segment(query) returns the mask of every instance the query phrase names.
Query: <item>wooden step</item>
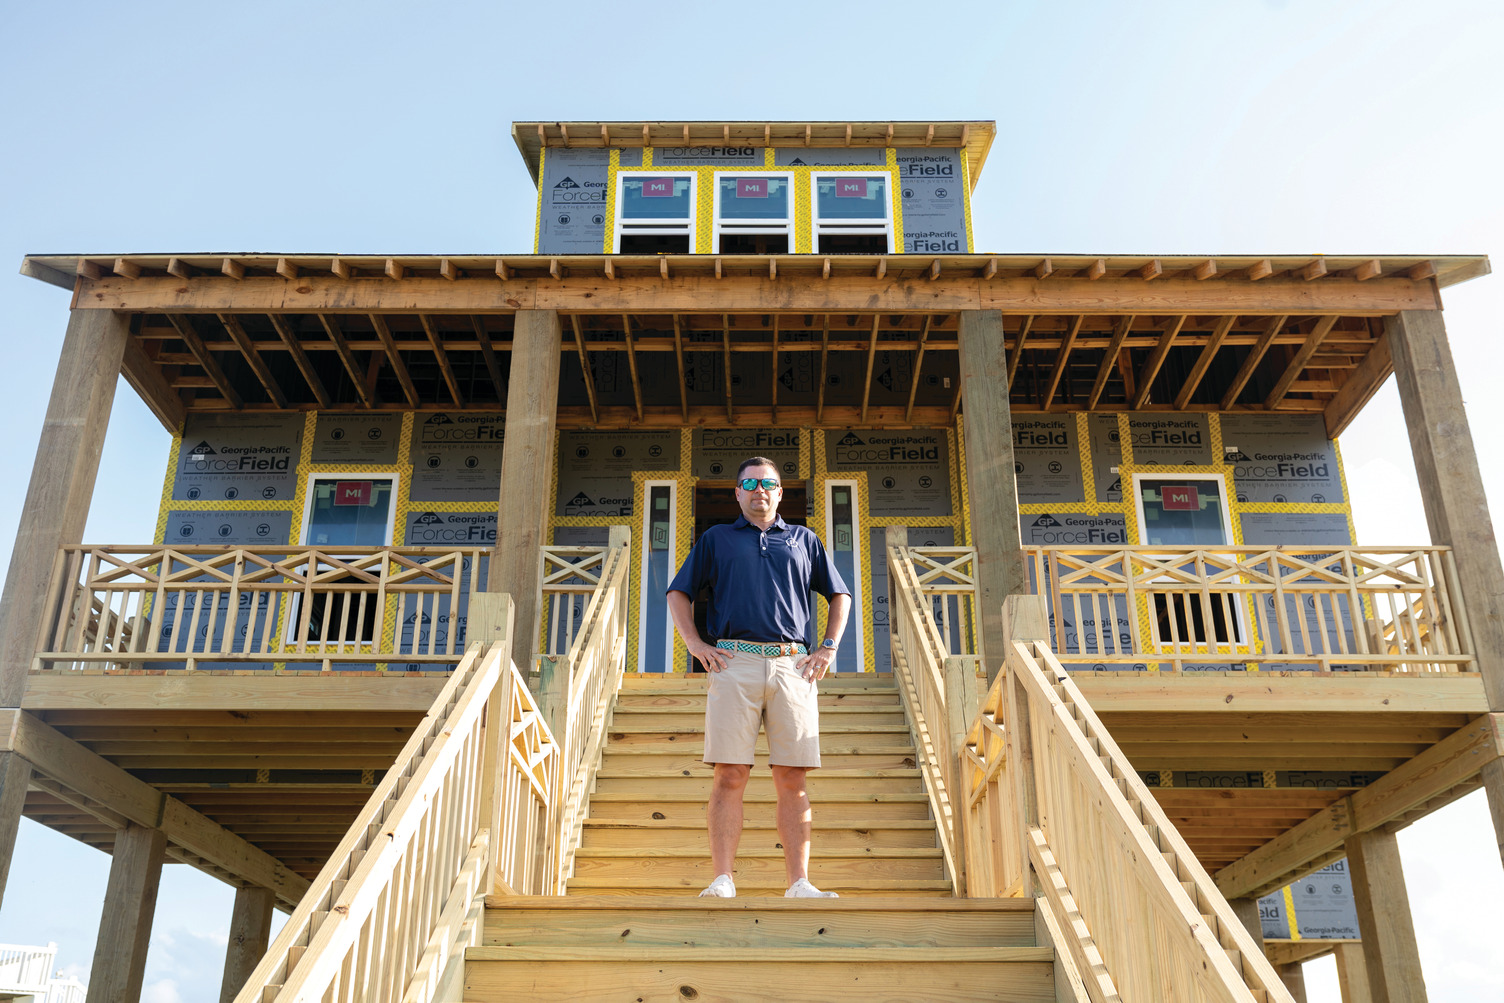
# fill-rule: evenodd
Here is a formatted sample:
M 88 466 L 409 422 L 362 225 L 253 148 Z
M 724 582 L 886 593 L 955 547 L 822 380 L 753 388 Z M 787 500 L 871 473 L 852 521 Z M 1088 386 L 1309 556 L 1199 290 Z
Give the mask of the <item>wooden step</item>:
M 812 880 L 824 890 L 837 892 L 844 897 L 881 896 L 906 896 L 949 897 L 952 893 L 951 883 L 944 879 L 908 879 L 836 878 L 824 880 L 815 875 Z M 582 895 L 621 896 L 683 896 L 692 899 L 710 881 L 707 874 L 704 879 L 689 885 L 676 881 L 666 881 L 656 884 L 648 880 L 615 884 L 595 878 L 572 878 L 568 881 L 566 894 L 571 897 Z M 738 897 L 783 897 L 788 883 L 781 872 L 775 877 L 753 875 L 737 881 Z
M 636 897 L 626 906 L 619 897 L 581 896 L 554 898 L 492 896 L 487 899 L 482 944 L 488 946 L 543 946 L 548 945 L 770 947 L 952 947 L 1033 946 L 1036 942 L 1032 899 L 932 899 L 867 897 L 811 900 L 772 898 L 703 899 L 683 897 Z
M 615 731 L 620 726 L 655 726 L 663 728 L 703 727 L 704 707 L 652 708 L 617 706 L 610 730 Z M 821 707 L 820 720 L 823 732 L 824 725 L 849 726 L 870 724 L 901 725 L 907 726 L 902 706 L 882 707 L 845 706 Z
M 619 693 L 617 706 L 621 708 L 640 709 L 678 709 L 691 708 L 703 711 L 706 705 L 708 693 L 685 692 L 661 693 L 634 691 Z M 901 706 L 901 699 L 896 689 L 875 690 L 839 689 L 819 693 L 818 700 L 820 708 L 843 706 L 886 707 Z
M 637 884 L 702 889 L 714 876 L 707 853 L 688 847 L 623 848 L 581 848 L 574 855 L 574 878 L 589 881 L 605 881 L 617 887 Z M 828 848 L 813 839 L 809 867 L 811 881 L 819 887 L 852 878 L 889 879 L 944 879 L 944 861 L 939 848 Z M 770 847 L 745 847 L 739 849 L 732 878 L 737 882 L 770 880 L 785 881 L 784 851 Z
M 466 950 L 465 999 L 469 1001 L 564 999 L 575 1001 L 698 1001 L 745 1000 L 753 996 L 794 1002 L 860 999 L 865 1003 L 893 1000 L 965 1001 L 1002 1000 L 1017 1003 L 1051 1003 L 1055 999 L 1052 949 L 1036 947 L 945 948 L 777 948 L 726 950 L 662 947 L 601 949 L 597 947 L 480 947 Z
M 830 793 L 866 794 L 918 792 L 922 790 L 919 770 L 915 769 L 871 770 L 850 771 L 819 769 L 808 773 L 807 784 L 811 801 L 818 801 L 822 795 Z M 647 799 L 660 797 L 669 790 L 683 792 L 692 791 L 707 798 L 714 779 L 709 773 L 686 770 L 626 774 L 608 771 L 603 768 L 596 778 L 595 795 L 610 793 L 634 794 Z M 747 794 L 762 789 L 773 791 L 771 775 L 754 770 L 748 785 Z
M 675 824 L 703 829 L 706 819 L 706 796 L 694 792 L 665 790 L 651 797 L 636 793 L 597 792 L 590 797 L 589 811 L 591 820 Z M 824 792 L 812 798 L 812 812 L 816 833 L 825 826 L 879 824 L 892 820 L 929 820 L 930 809 L 927 795 L 917 792 L 872 795 Z M 776 820 L 776 798 L 769 783 L 749 790 L 744 799 L 745 825 L 773 826 Z
M 708 836 L 704 827 L 664 821 L 651 821 L 645 824 L 595 818 L 584 821 L 582 845 L 586 847 L 628 849 L 632 848 L 675 847 L 708 852 Z M 828 849 L 911 847 L 933 847 L 938 844 L 934 822 L 927 820 L 899 820 L 832 825 L 826 824 L 823 811 L 811 840 Z M 740 846 L 744 850 L 781 848 L 779 833 L 773 824 L 744 824 Z
M 713 773 L 713 765 L 703 762 L 703 748 L 687 747 L 666 750 L 608 746 L 600 769 L 617 774 L 674 772 Z M 832 743 L 830 747 L 821 747 L 821 769 L 855 770 L 860 769 L 888 770 L 917 768 L 916 755 L 912 746 L 868 746 Z M 768 770 L 768 753 L 760 752 L 755 755 L 754 770 Z
M 672 727 L 636 724 L 618 719 L 608 730 L 607 735 L 610 746 L 682 747 L 687 745 L 699 752 L 703 747 L 703 725 L 685 723 Z M 879 725 L 834 725 L 822 720 L 821 731 L 822 749 L 829 742 L 835 741 L 843 744 L 880 745 L 896 745 L 912 748 L 911 732 L 907 724 Z M 760 734 L 757 744 L 758 751 L 767 752 L 766 734 Z

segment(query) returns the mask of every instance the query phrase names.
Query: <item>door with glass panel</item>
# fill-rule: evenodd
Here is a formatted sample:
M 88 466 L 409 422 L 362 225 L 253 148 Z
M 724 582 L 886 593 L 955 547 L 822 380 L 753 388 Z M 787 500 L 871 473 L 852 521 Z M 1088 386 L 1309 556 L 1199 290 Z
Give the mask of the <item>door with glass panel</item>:
M 840 672 L 860 671 L 865 667 L 863 626 L 871 617 L 862 588 L 863 536 L 859 521 L 859 483 L 854 480 L 826 480 L 826 520 L 824 543 L 837 569 L 852 592 L 852 609 L 842 637 L 833 669 Z M 812 602 L 820 602 L 818 598 L 812 597 Z
M 1221 474 L 1134 474 L 1133 479 L 1142 545 L 1188 549 L 1225 547 L 1231 545 L 1233 537 L 1224 478 Z M 1152 590 L 1152 613 L 1158 642 L 1173 645 L 1195 644 L 1242 645 L 1246 636 L 1242 607 L 1235 592 L 1191 588 L 1180 590 Z M 1194 572 L 1195 559 L 1188 559 L 1187 572 Z

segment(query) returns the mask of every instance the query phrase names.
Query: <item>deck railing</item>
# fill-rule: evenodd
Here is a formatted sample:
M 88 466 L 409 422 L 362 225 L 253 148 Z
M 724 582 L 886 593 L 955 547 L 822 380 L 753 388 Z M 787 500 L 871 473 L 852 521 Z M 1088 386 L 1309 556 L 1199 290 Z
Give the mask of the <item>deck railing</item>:
M 968 894 L 974 896 L 1037 894 L 1054 915 L 1065 918 L 1055 941 L 1087 983 L 1090 999 L 1147 1003 L 1168 1000 L 1234 1001 L 1293 1000 L 1268 962 L 1099 721 L 1047 643 L 1015 641 L 969 732 L 961 766 Z
M 472 596 L 482 589 L 484 549 L 395 548 L 177 547 L 69 546 L 59 551 L 40 632 L 34 670 L 95 670 L 148 667 L 191 671 L 208 667 L 243 668 L 258 664 L 301 664 L 328 670 L 396 663 L 453 665 L 464 652 L 462 625 Z
M 559 751 L 504 643 L 481 652 L 479 642 L 466 653 L 429 712 L 238 995 L 235 1003 L 354 1003 L 429 1003 L 444 985 L 446 998 L 459 998 L 454 989 L 465 947 L 478 943 L 483 896 L 492 890 L 536 895 L 552 892 L 558 868 L 552 818 L 559 787 Z
M 613 551 L 609 546 L 548 546 L 541 548 L 542 574 L 542 593 L 545 610 L 543 644 L 539 650 L 543 655 L 558 658 L 569 652 L 586 618 L 586 607 L 599 586 L 604 564 Z
M 1387 548 L 1267 547 L 1172 548 L 1135 546 L 1115 548 L 1028 548 L 1031 586 L 1047 600 L 1053 650 L 1071 669 L 1143 669 L 1154 663 L 1162 671 L 1260 668 L 1265 670 L 1432 672 L 1477 671 L 1451 550 L 1444 547 Z

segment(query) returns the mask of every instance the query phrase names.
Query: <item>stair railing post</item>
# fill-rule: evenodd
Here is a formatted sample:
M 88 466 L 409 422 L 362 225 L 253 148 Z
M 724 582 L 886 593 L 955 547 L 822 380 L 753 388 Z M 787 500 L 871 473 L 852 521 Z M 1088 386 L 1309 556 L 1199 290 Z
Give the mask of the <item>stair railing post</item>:
M 482 646 L 481 661 L 498 654 L 501 662 L 497 684 L 487 700 L 483 738 L 482 772 L 478 819 L 479 827 L 489 829 L 490 837 L 484 886 L 488 892 L 495 890 L 500 870 L 500 855 L 505 841 L 501 832 L 501 818 L 505 797 L 499 786 L 510 739 L 512 690 L 514 675 L 511 668 L 512 640 L 515 627 L 515 607 L 509 594 L 482 592 L 473 596 L 470 617 L 472 632 L 467 635 L 471 643 L 480 642 Z
M 999 671 L 1005 672 L 1006 718 L 1004 725 L 1008 738 L 1009 773 L 1012 779 L 1015 817 L 1014 822 L 1022 857 L 1017 863 L 1024 896 L 1033 896 L 1033 873 L 1027 850 L 1029 828 L 1041 824 L 1036 773 L 1037 767 L 1028 693 L 1016 672 L 1014 642 L 1029 644 L 1048 640 L 1048 622 L 1042 597 L 1016 594 L 1006 597 L 1001 615 L 1005 657 Z

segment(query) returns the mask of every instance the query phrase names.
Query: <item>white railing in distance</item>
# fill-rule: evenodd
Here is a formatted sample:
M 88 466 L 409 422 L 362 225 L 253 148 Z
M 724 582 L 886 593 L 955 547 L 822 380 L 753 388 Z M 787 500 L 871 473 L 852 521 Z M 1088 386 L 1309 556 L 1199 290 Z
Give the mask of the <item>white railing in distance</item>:
M 1157 663 L 1162 671 L 1180 671 L 1183 667 L 1315 671 L 1457 672 L 1477 669 L 1450 548 L 1296 547 L 1026 547 L 1033 590 L 1048 601 L 1053 649 L 1072 668 L 1128 669 Z
M 152 667 L 192 671 L 202 663 L 249 664 L 310 663 L 325 670 L 375 663 L 455 663 L 464 651 L 456 632 L 451 629 L 481 586 L 484 549 L 350 547 L 332 551 L 314 547 L 80 546 L 63 547 L 57 557 L 33 667 L 36 671 Z
M 452 978 L 464 948 L 479 936 L 479 900 L 492 886 L 525 893 L 543 893 L 555 866 L 549 820 L 558 787 L 558 750 L 503 642 L 482 652 L 478 643 L 467 652 L 429 712 L 239 994 L 235 1003 L 354 1003 L 429 1003 L 441 981 Z
M 1084 978 L 1091 999 L 1146 1003 L 1165 1000 L 1290 1002 L 1293 998 L 1094 714 L 1046 642 L 1014 641 L 969 733 L 963 759 L 969 892 L 976 896 L 1038 893 L 1066 923 L 1062 945 Z

